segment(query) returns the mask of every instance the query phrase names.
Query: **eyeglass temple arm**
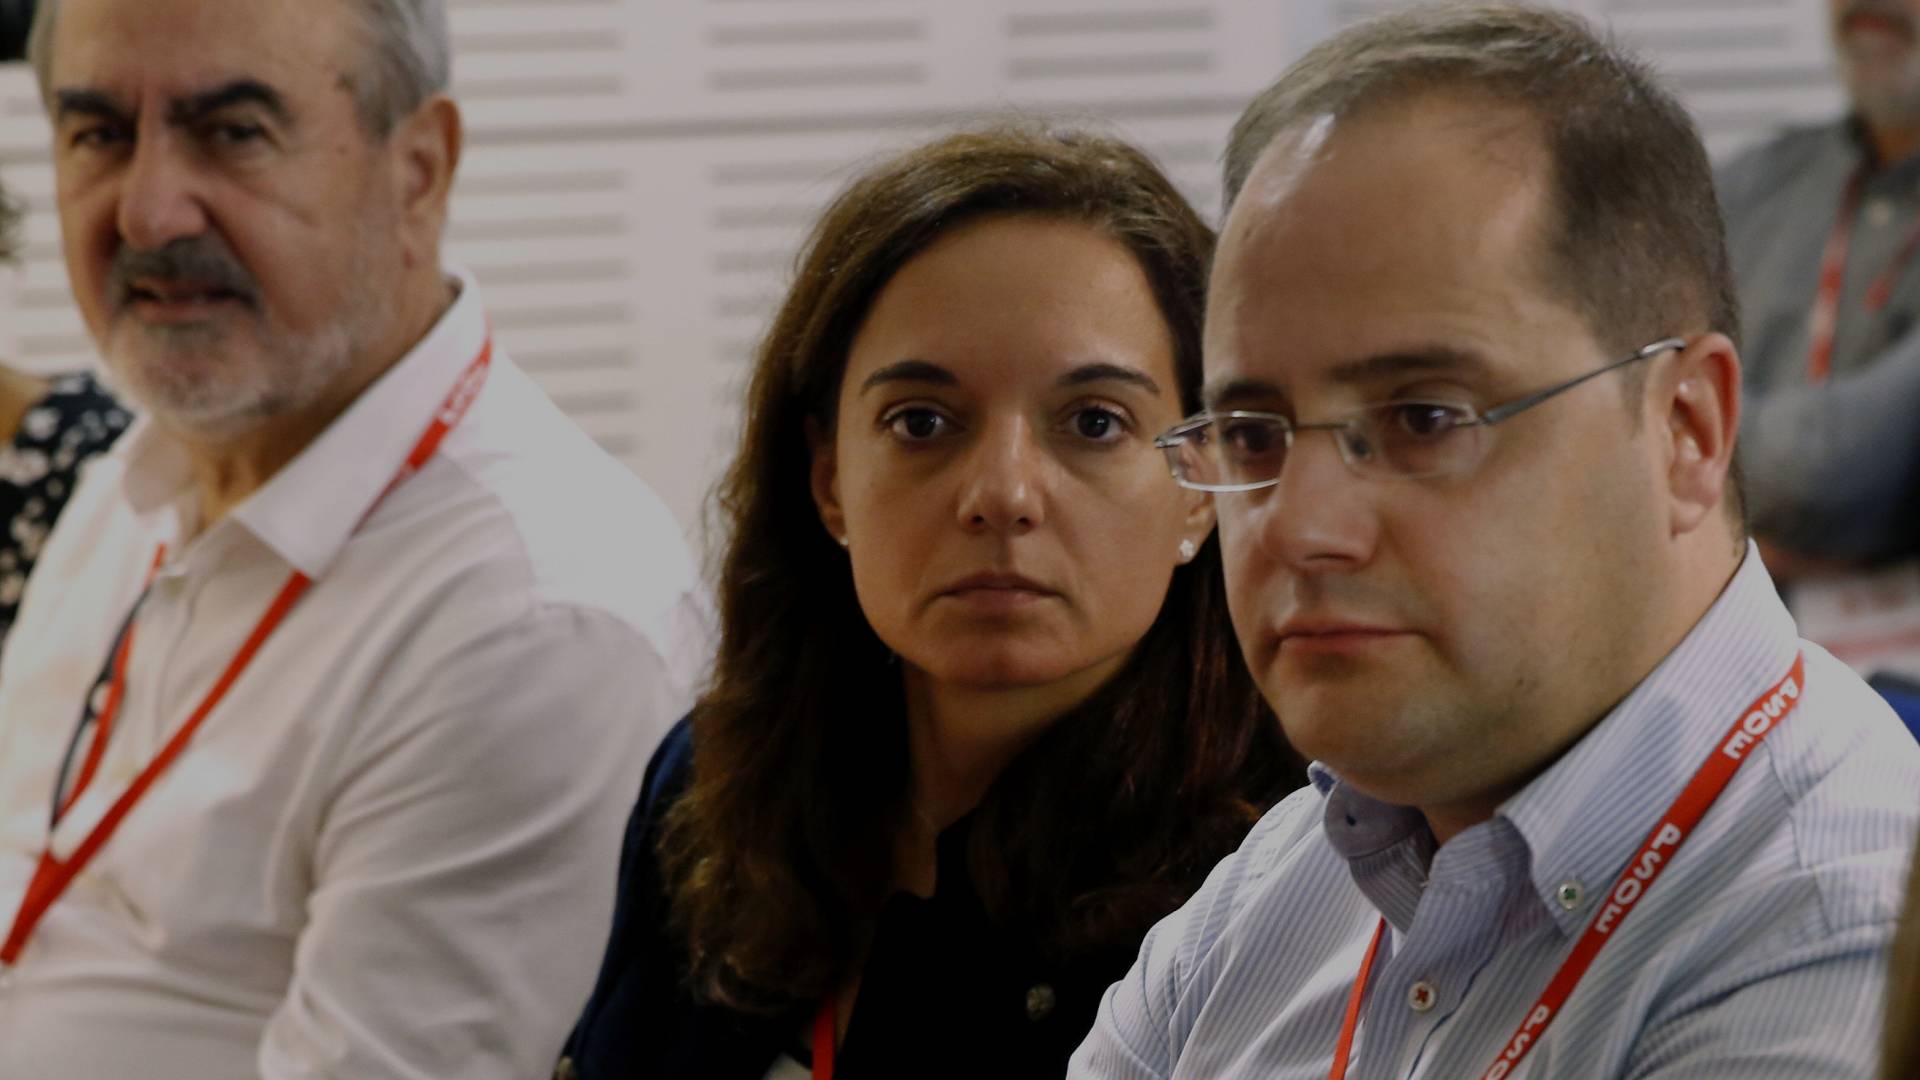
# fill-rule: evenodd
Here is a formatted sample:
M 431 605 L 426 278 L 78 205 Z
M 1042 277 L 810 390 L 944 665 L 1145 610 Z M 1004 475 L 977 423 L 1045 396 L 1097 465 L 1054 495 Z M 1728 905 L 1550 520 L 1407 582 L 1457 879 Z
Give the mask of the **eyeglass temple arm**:
M 1649 358 L 1667 350 L 1684 348 L 1686 343 L 1682 338 L 1668 338 L 1645 346 L 1629 356 L 1607 364 L 1562 383 L 1550 386 L 1516 400 L 1505 403 L 1480 414 L 1479 423 L 1486 425 L 1498 423 L 1575 387 L 1632 363 Z

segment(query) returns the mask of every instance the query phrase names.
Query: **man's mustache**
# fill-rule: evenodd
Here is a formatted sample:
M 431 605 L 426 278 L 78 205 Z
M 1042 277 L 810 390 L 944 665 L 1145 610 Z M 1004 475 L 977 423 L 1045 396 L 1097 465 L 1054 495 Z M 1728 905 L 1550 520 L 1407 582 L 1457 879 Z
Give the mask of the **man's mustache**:
M 249 307 L 257 307 L 258 285 L 249 271 L 220 243 L 207 237 L 192 237 L 174 241 L 157 250 L 143 251 L 123 246 L 116 254 L 109 270 L 108 289 L 109 299 L 116 308 L 125 306 L 132 301 L 137 281 L 187 284 L 200 291 L 226 293 Z

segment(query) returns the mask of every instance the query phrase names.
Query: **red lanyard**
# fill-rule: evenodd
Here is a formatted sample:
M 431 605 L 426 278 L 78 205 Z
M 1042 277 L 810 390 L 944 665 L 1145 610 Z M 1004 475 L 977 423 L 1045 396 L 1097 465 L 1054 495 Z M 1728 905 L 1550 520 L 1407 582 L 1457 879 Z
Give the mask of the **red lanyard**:
M 1854 222 L 1859 212 L 1867 179 L 1867 170 L 1863 168 L 1855 172 L 1846 189 L 1839 218 L 1824 249 L 1817 292 L 1809 320 L 1810 350 L 1808 364 L 1808 382 L 1821 383 L 1830 375 L 1846 264 Z M 1872 283 L 1864 299 L 1868 311 L 1877 313 L 1886 305 L 1898 276 L 1920 249 L 1920 222 L 1916 222 L 1892 261 Z
M 816 1014 L 814 1025 L 811 1073 L 813 1080 L 832 1080 L 834 1072 L 834 1061 L 837 1030 L 837 1002 L 834 996 L 829 995 Z
M 1804 685 L 1804 657 L 1799 655 L 1788 673 L 1742 713 L 1628 863 L 1572 951 L 1491 1066 L 1482 1073 L 1482 1080 L 1503 1080 L 1538 1042 L 1604 946 L 1666 867 L 1751 752 L 1799 703 Z M 1329 1080 L 1341 1080 L 1345 1075 L 1369 972 L 1388 924 L 1380 920 L 1352 991 Z
M 263 645 L 312 583 L 297 570 L 289 578 L 221 675 L 186 721 L 65 861 L 54 858 L 51 834 L 0 953 L 0 968 L 15 964 L 43 917 L 115 833 L 123 821 L 153 785 L 176 762 L 208 716 L 218 706 Z M 448 432 L 460 422 L 485 380 L 491 359 L 490 336 L 434 415 L 396 475 L 357 524 L 362 524 L 383 499 L 431 458 Z M 78 780 L 59 811 L 70 809 L 93 781 L 120 706 L 135 632 L 130 621 L 114 661 L 111 685 L 96 725 L 92 744 Z M 158 551 L 148 577 L 149 585 L 165 556 L 164 544 Z
M 130 616 L 119 638 L 112 661 L 111 678 L 108 695 L 94 722 L 95 737 L 74 786 L 64 794 L 57 792 L 51 820 L 56 825 L 74 805 L 82 791 L 89 786 L 101 763 L 123 697 L 125 674 L 131 655 L 136 621 Z M 150 590 L 165 557 L 166 548 L 164 544 L 157 549 L 139 595 L 143 599 Z M 57 779 L 58 783 L 65 783 L 65 766 Z M 70 765 L 72 751 L 70 747 L 68 759 Z
M 1350 994 L 1329 1080 L 1344 1080 L 1364 1000 L 1367 983 L 1386 929 L 1386 923 L 1383 918 L 1377 927 L 1364 956 Z

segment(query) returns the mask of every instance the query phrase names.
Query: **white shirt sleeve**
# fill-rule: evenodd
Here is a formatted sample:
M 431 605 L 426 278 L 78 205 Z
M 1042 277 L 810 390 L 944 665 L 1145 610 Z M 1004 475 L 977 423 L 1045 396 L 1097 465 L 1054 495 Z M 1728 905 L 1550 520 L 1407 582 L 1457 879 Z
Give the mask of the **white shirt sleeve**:
M 685 690 L 644 638 L 624 622 L 593 612 L 551 605 L 472 639 L 386 702 L 376 703 L 341 755 L 330 798 L 307 859 L 314 874 L 289 992 L 267 1027 L 258 1056 L 264 1080 L 395 1080 L 523 1078 L 546 1075 L 592 985 L 611 920 L 619 845 L 653 739 L 686 707 Z
M 1132 970 L 1105 992 L 1090 1033 L 1069 1062 L 1068 1080 L 1165 1080 L 1175 1074 L 1201 1008 L 1207 1002 L 1208 956 L 1228 938 L 1230 923 L 1257 894 L 1268 874 L 1297 846 L 1303 835 L 1317 835 L 1323 798 L 1311 787 L 1302 789 L 1268 811 L 1237 850 L 1217 864 L 1192 898 L 1149 930 Z
M 1167 1032 L 1166 1012 L 1177 991 L 1170 956 L 1182 934 L 1168 924 L 1180 921 L 1184 908 L 1155 926 L 1144 941 L 1141 953 L 1127 975 L 1108 989 L 1103 997 L 1091 1032 L 1070 1060 L 1068 1078 L 1072 1080 L 1161 1080 L 1171 1075 L 1177 1058 Z
M 1632 1051 L 1628 1080 L 1703 1080 L 1736 1076 L 1746 1080 L 1840 1080 L 1873 1074 L 1880 1044 L 1882 1013 L 1879 1001 L 1887 970 L 1886 949 L 1894 929 L 1890 922 L 1849 927 L 1844 932 L 1768 954 L 1728 975 L 1711 977 L 1688 989 L 1675 1015 L 1656 1021 L 1639 1034 Z

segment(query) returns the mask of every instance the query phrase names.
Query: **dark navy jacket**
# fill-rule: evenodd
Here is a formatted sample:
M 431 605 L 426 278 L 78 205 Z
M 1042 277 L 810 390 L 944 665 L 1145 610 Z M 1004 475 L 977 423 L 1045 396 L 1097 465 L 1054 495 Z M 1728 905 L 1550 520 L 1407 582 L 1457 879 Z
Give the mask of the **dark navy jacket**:
M 1100 995 L 1132 965 L 1133 949 L 1065 963 L 1046 960 L 1038 946 L 994 927 L 968 883 L 964 854 L 967 821 L 945 831 L 939 841 L 938 890 L 930 900 L 899 894 L 884 906 L 849 1029 L 836 1058 L 836 1080 L 884 1080 L 991 1076 L 998 1080 L 1059 1080 L 1069 1057 L 1092 1026 Z M 805 1040 L 811 1009 L 775 1017 L 748 1016 L 694 1001 L 683 987 L 686 952 L 668 929 L 668 905 L 656 852 L 662 817 L 687 786 L 691 761 L 691 726 L 683 720 L 670 734 L 647 769 L 644 787 L 627 830 L 612 936 L 595 991 L 566 1049 L 559 1074 L 587 1080 L 762 1080 L 782 1052 L 806 1063 Z

